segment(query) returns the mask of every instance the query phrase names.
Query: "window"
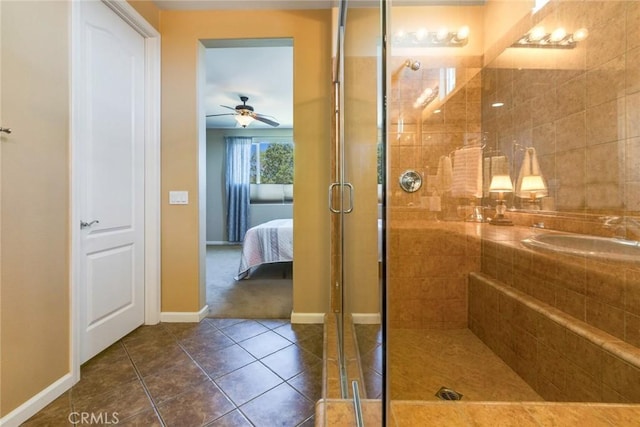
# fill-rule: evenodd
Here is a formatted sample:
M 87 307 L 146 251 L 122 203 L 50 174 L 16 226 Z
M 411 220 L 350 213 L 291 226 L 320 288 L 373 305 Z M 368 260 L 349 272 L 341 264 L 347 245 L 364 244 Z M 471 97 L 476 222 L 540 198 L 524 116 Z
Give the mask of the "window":
M 276 139 L 253 138 L 251 149 L 251 194 L 250 198 L 252 203 L 290 203 L 293 199 L 293 142 L 288 138 Z

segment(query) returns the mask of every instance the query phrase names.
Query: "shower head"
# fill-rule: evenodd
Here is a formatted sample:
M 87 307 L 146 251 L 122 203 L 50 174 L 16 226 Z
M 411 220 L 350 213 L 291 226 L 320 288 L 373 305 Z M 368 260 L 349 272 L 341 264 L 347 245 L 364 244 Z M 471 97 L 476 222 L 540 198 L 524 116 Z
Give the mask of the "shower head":
M 416 71 L 420 69 L 421 65 L 420 61 L 408 59 L 405 61 L 405 65 L 408 69 L 409 68 L 414 71 Z

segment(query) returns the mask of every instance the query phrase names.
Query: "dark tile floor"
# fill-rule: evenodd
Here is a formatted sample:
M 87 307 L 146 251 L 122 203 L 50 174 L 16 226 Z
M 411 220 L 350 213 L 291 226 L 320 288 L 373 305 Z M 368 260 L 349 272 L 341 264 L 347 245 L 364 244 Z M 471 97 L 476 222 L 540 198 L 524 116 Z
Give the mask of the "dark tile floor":
M 24 426 L 68 426 L 79 417 L 95 416 L 93 425 L 117 424 L 127 426 L 314 426 L 314 403 L 321 398 L 322 385 L 323 325 L 293 325 L 287 320 L 208 319 L 198 323 L 170 323 L 140 327 L 92 359 L 81 367 L 81 381 L 25 423 Z

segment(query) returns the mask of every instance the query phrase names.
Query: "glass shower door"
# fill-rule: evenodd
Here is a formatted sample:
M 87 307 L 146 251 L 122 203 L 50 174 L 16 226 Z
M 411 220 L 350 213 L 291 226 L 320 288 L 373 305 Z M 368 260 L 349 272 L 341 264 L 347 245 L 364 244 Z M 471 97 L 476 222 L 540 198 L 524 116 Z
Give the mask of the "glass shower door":
M 353 381 L 357 381 L 361 398 L 380 399 L 382 392 L 381 293 L 382 279 L 382 200 L 381 191 L 384 172 L 382 165 L 382 143 L 381 46 L 381 7 L 365 7 L 349 8 L 344 0 L 338 13 L 338 38 L 334 78 L 335 96 L 335 131 L 332 159 L 332 182 L 330 192 L 332 239 L 332 307 L 338 327 L 342 398 L 352 397 Z

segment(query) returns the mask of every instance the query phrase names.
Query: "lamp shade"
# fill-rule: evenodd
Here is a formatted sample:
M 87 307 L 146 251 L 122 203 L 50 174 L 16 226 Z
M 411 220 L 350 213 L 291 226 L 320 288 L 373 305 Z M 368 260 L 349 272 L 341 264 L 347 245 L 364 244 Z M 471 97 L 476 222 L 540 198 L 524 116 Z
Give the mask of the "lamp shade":
M 236 120 L 243 128 L 250 124 L 254 119 L 251 116 L 242 114 L 238 114 L 234 116 Z
M 542 192 L 546 190 L 546 186 L 543 179 L 541 175 L 528 175 L 523 177 L 521 185 L 521 192 L 528 192 L 533 193 Z M 543 197 L 545 194 L 541 194 L 537 197 Z
M 504 193 L 507 192 L 513 192 L 513 185 L 511 179 L 509 175 L 494 175 L 491 180 L 489 191 L 492 192 Z

